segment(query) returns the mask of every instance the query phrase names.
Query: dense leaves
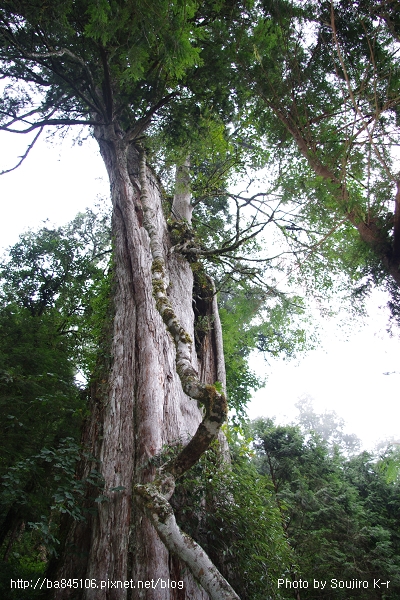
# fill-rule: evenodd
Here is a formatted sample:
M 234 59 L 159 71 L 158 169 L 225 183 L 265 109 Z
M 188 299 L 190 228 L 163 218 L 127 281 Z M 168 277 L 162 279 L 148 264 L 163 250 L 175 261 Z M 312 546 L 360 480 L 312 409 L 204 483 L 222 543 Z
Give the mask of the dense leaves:
M 251 392 L 262 386 L 263 381 L 252 372 L 249 366 L 251 352 L 262 352 L 266 361 L 271 357 L 292 358 L 297 353 L 311 348 L 314 341 L 310 332 L 306 333 L 306 318 L 302 298 L 271 294 L 270 299 L 263 288 L 244 284 L 231 286 L 227 290 L 220 293 L 220 314 L 223 333 L 228 395 L 231 409 L 235 410 L 237 415 L 241 417 L 245 416 L 246 406 L 251 397 Z
M 273 264 L 286 272 L 287 277 L 321 296 L 336 287 L 340 272 L 343 294 L 353 289 L 355 297 L 361 298 L 376 284 L 384 284 L 392 294 L 392 314 L 397 317 L 399 274 L 400 188 L 395 148 L 398 143 L 399 77 L 397 18 L 393 3 L 312 1 L 301 3 L 284 0 L 254 3 L 208 2 L 159 2 L 149 5 L 141 2 L 84 2 L 48 3 L 4 2 L 1 11 L 1 72 L 6 81 L 1 110 L 1 128 L 7 131 L 41 131 L 46 126 L 88 125 L 109 127 L 132 143 L 144 143 L 155 166 L 168 183 L 171 163 L 184 161 L 190 154 L 195 228 L 213 272 L 224 269 L 244 278 L 272 279 L 265 263 L 246 262 L 251 256 L 266 259 L 250 241 L 274 221 L 281 258 Z M 228 184 L 235 172 L 241 176 L 256 166 L 268 167 L 268 183 L 258 196 L 239 197 L 228 193 Z
M 328 581 L 322 597 L 329 599 L 378 598 L 381 594 L 374 586 L 374 580 L 390 581 L 389 588 L 384 587 L 384 598 L 398 598 L 400 586 L 399 571 L 399 540 L 400 526 L 398 509 L 400 500 L 398 482 L 388 482 L 382 471 L 380 457 L 376 458 L 365 452 L 346 459 L 337 445 L 334 453 L 329 452 L 327 444 L 315 433 L 303 434 L 299 426 L 277 426 L 270 420 L 258 420 L 253 426 L 257 456 L 256 461 L 258 470 L 270 478 L 274 486 L 276 502 L 280 510 L 287 541 L 293 551 L 295 564 L 291 573 L 291 581 Z M 368 581 L 368 587 L 349 589 L 330 586 L 330 580 L 347 581 L 349 586 L 353 580 Z M 300 598 L 321 598 L 321 591 L 316 589 L 310 584 L 308 589 L 301 590 Z M 296 598 L 297 589 L 291 589 L 285 597 Z
M 394 3 L 304 2 L 283 2 L 264 2 L 251 15 L 253 26 L 244 31 L 236 50 L 235 64 L 251 90 L 248 107 L 250 119 L 274 154 L 274 163 L 279 165 L 278 180 L 284 199 L 289 194 L 300 205 L 287 234 L 297 249 L 303 244 L 306 255 L 312 248 L 317 260 L 320 252 L 330 261 L 336 253 L 333 263 L 349 274 L 352 281 L 363 280 L 375 283 L 384 281 L 394 295 L 399 283 L 399 198 L 398 161 L 395 149 L 398 143 L 398 113 L 399 51 L 394 18 Z M 299 264 L 300 278 L 307 276 L 307 262 Z M 341 250 L 335 240 L 341 240 Z
M 79 446 L 80 428 L 87 411 L 86 403 L 85 380 L 95 363 L 102 315 L 99 305 L 102 300 L 109 245 L 108 219 L 90 212 L 80 215 L 68 226 L 54 230 L 46 227 L 36 233 L 24 233 L 2 264 L 1 275 L 0 342 L 0 409 L 3 431 L 0 446 L 0 505 L 2 558 L 15 562 L 22 547 L 28 545 L 31 558 L 37 569 L 44 565 L 48 554 L 57 551 L 57 531 L 59 515 L 67 513 L 78 519 L 85 518 L 79 508 L 79 501 L 87 481 L 75 481 L 75 467 L 81 451 Z M 98 476 L 94 471 L 91 483 L 99 484 Z
M 173 500 L 179 522 L 206 550 L 225 577 L 230 581 L 242 600 L 263 600 L 267 597 L 277 599 L 281 597 L 277 587 L 277 580 L 287 569 L 291 559 L 291 554 L 283 534 L 279 511 L 274 500 L 272 487 L 268 478 L 259 474 L 251 463 L 236 435 L 232 432 L 233 451 L 235 455 L 232 465 L 221 460 L 221 453 L 217 445 L 209 450 L 198 463 L 178 484 Z

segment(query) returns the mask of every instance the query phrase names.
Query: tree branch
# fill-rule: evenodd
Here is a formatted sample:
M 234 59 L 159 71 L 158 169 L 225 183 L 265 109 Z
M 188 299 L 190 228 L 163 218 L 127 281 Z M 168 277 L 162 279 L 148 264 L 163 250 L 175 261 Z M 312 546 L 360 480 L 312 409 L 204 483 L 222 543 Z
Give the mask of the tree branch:
M 98 122 L 90 119 L 86 120 L 76 119 L 45 119 L 33 124 L 29 127 L 23 130 L 13 129 L 10 128 L 6 125 L 0 126 L 0 130 L 1 130 L 13 133 L 25 134 L 30 132 L 38 128 L 43 128 L 46 126 L 69 125 L 86 125 L 99 126 L 103 124 Z
M 146 129 L 149 125 L 151 121 L 152 116 L 161 108 L 167 104 L 171 99 L 179 95 L 179 92 L 172 92 L 163 98 L 153 106 L 151 107 L 143 118 L 138 120 L 135 125 L 128 129 L 126 133 L 126 138 L 128 141 L 132 141 L 138 138 Z
M 5 38 L 21 56 L 13 60 L 17 61 L 20 57 L 33 61 L 50 70 L 68 84 L 78 97 L 82 99 L 92 111 L 102 113 L 104 118 L 105 115 L 101 100 L 96 93 L 96 88 L 91 71 L 84 60 L 66 48 L 62 48 L 59 50 L 50 50 L 46 52 L 28 52 L 22 47 L 9 27 L 3 27 L 1 31 Z M 75 62 L 81 65 L 87 74 L 92 95 L 95 103 L 92 102 L 75 84 L 73 80 L 59 69 L 53 59 L 62 57 L 67 56 Z M 46 59 L 51 59 L 51 65 L 47 64 Z M 29 73 L 33 72 L 29 68 Z
M 13 167 L 9 169 L 1 171 L 0 175 L 5 175 L 3 174 L 9 173 L 17 169 L 24 161 L 37 141 L 41 134 L 43 130 L 42 126 L 35 136 L 32 142 L 28 146 L 25 152 L 20 158 L 19 162 Z
M 103 46 L 100 46 L 99 51 L 103 66 L 104 75 L 104 79 L 103 90 L 106 108 L 107 117 L 111 121 L 113 117 L 114 108 L 113 97 L 113 89 L 112 91 L 110 72 L 106 52 Z
M 154 526 L 161 539 L 170 552 L 178 556 L 189 568 L 195 578 L 209 595 L 212 600 L 241 600 L 238 596 L 220 573 L 204 551 L 194 540 L 180 529 L 176 522 L 172 507 L 163 495 L 151 484 L 135 486 L 135 496 L 138 504 Z

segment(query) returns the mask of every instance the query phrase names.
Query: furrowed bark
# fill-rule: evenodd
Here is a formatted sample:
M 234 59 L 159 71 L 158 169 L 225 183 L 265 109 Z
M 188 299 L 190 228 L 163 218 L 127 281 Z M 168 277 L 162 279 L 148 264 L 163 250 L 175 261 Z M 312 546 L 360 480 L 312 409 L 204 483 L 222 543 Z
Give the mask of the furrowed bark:
M 52 589 L 52 597 L 61 600 L 207 600 L 208 596 L 181 561 L 171 555 L 147 517 L 136 503 L 132 491 L 134 484 L 145 485 L 155 479 L 156 471 L 151 459 L 162 452 L 163 446 L 185 441 L 194 435 L 203 417 L 196 402 L 189 402 L 182 389 L 175 362 L 175 345 L 157 310 L 153 296 L 151 267 L 152 259 L 148 235 L 143 225 L 143 212 L 140 199 L 138 155 L 124 139 L 114 132 L 112 127 L 104 127 L 94 131 L 109 175 L 114 212 L 113 225 L 115 271 L 114 316 L 111 326 L 110 371 L 102 379 L 103 392 L 95 399 L 83 438 L 84 447 L 95 457 L 95 467 L 104 479 L 104 490 L 96 490 L 102 501 L 93 504 L 93 494 L 87 500 L 91 513 L 85 524 L 77 522 L 70 524 L 61 558 L 51 571 L 51 580 L 80 578 L 101 581 L 137 581 L 166 580 L 183 581 L 184 588 L 154 589 L 132 588 Z M 192 305 L 193 273 L 188 262 L 176 254 L 168 255 L 169 236 L 161 204 L 161 192 L 155 176 L 147 170 L 149 201 L 153 207 L 160 238 L 166 254 L 166 269 L 170 285 L 168 292 L 182 327 L 194 338 L 194 317 Z M 207 374 L 207 382 L 214 381 L 215 366 Z M 81 468 L 85 474 L 90 465 L 84 464 Z M 195 352 L 192 363 L 197 367 L 197 357 Z
M 224 382 L 224 367 L 217 312 L 213 328 L 204 339 L 201 356 L 191 349 L 194 337 L 193 272 L 188 261 L 177 252 L 170 252 L 171 242 L 161 203 L 161 192 L 156 178 L 143 162 L 140 178 L 138 152 L 111 125 L 94 130 L 109 175 L 113 208 L 115 280 L 113 294 L 113 317 L 110 328 L 110 353 L 108 371 L 100 380 L 101 393 L 95 394 L 83 438 L 84 447 L 95 457 L 94 464 L 105 482 L 104 490 L 94 490 L 102 500 L 93 504 L 93 491 L 85 501 L 91 513 L 87 521 L 70 523 L 61 557 L 51 570 L 51 580 L 80 578 L 101 581 L 183 581 L 183 588 L 115 588 L 111 586 L 81 589 L 53 588 L 51 597 L 61 600 L 209 600 L 210 596 L 191 574 L 190 560 L 195 577 L 201 582 L 202 574 L 195 569 L 196 557 L 205 555 L 194 543 L 190 546 L 197 549 L 191 559 L 183 551 L 190 538 L 179 532 L 173 517 L 158 528 L 160 520 L 155 511 L 145 508 L 142 490 L 150 490 L 161 506 L 173 493 L 175 476 L 190 467 L 218 434 L 226 413 L 226 399 L 212 384 L 217 380 Z M 168 467 L 175 475 L 168 473 L 165 467 L 157 471 L 152 460 L 167 445 L 186 443 L 188 439 L 192 440 Z M 207 567 L 205 585 L 224 590 L 228 584 Z M 87 474 L 94 462 L 84 459 L 79 471 Z M 236 599 L 233 591 L 221 596 L 214 591 L 212 598 Z M 216 300 L 211 293 L 207 306 L 216 310 Z M 201 401 L 205 407 L 202 413 L 199 407 Z M 201 382 L 196 374 L 201 371 Z
M 172 207 L 172 217 L 178 221 L 184 221 L 191 225 L 193 208 L 190 201 L 190 172 L 189 174 L 190 163 L 189 156 L 183 164 L 176 167 L 175 186 L 175 192 Z
M 182 326 L 177 317 L 166 292 L 166 278 L 164 257 L 162 243 L 155 225 L 156 219 L 147 200 L 147 180 L 145 156 L 142 152 L 140 163 L 141 198 L 144 214 L 144 224 L 149 234 L 152 257 L 152 278 L 153 292 L 157 309 L 174 341 L 176 349 L 176 366 L 183 390 L 189 397 L 200 402 L 205 407 L 205 415 L 195 434 L 192 439 L 173 462 L 166 465 L 166 470 L 174 476 L 179 476 L 195 464 L 200 457 L 218 435 L 219 428 L 226 419 L 227 413 L 227 404 L 225 394 L 217 391 L 214 385 L 208 385 L 201 383 L 197 372 L 192 365 L 193 342 L 190 336 Z

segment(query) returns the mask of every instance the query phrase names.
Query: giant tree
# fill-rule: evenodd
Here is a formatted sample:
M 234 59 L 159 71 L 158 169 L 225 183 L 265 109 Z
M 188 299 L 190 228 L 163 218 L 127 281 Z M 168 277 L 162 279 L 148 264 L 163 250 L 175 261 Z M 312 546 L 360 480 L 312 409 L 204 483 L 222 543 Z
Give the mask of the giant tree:
M 98 462 L 106 487 L 94 515 L 85 523 L 66 524 L 62 560 L 52 568 L 57 577 L 105 580 L 185 580 L 185 597 L 205 598 L 184 567 L 182 559 L 212 597 L 235 597 L 234 593 L 203 555 L 201 549 L 178 531 L 169 501 L 177 478 L 193 466 L 216 437 L 225 445 L 218 431 L 226 416 L 225 373 L 215 286 L 199 259 L 207 257 L 217 275 L 225 268 L 236 270 L 234 277 L 252 278 L 264 287 L 258 297 L 261 304 L 275 291 L 258 277 L 259 254 L 249 266 L 244 260 L 247 248 L 257 250 L 253 238 L 283 213 L 280 229 L 287 235 L 300 229 L 276 204 L 266 205 L 264 193 L 250 198 L 226 192 L 227 177 L 235 163 L 244 166 L 243 154 L 248 151 L 263 162 L 257 139 L 259 133 L 283 144 L 281 157 L 290 147 L 281 127 L 271 126 L 271 114 L 283 125 L 279 110 L 295 108 L 310 89 L 312 98 L 328 99 L 335 67 L 303 40 L 295 45 L 299 23 L 313 23 L 314 2 L 302 11 L 296 3 L 224 3 L 113 1 L 24 2 L 4 0 L 1 4 L 0 29 L 0 71 L 5 82 L 1 108 L 1 130 L 30 137 L 24 160 L 43 131 L 49 128 L 88 127 L 97 142 L 109 176 L 113 211 L 113 284 L 95 377 L 91 384 L 90 415 L 83 430 L 83 442 Z M 341 210 L 360 233 L 371 229 L 371 212 L 366 229 L 361 210 L 350 207 L 346 183 L 335 170 L 326 177 L 319 171 L 320 151 L 299 147 L 317 177 L 318 198 L 335 198 L 334 220 Z M 174 161 L 178 164 L 172 194 L 166 196 L 151 164 L 159 166 Z M 318 58 L 318 69 L 304 71 L 311 81 L 296 87 L 298 75 L 310 52 Z M 396 275 L 396 263 L 388 268 L 388 243 L 369 244 L 387 270 Z M 109 587 L 102 591 L 86 589 L 83 597 L 121 597 L 121 590 Z M 153 461 L 166 444 L 182 449 L 164 464 Z M 88 460 L 80 465 L 79 475 L 84 479 L 93 466 Z M 285 193 L 280 208 L 286 202 L 291 189 L 278 178 L 278 184 Z M 340 118 L 323 129 L 326 134 L 343 122 Z M 147 598 L 159 598 L 159 590 L 145 589 Z M 325 206 L 318 202 L 309 209 L 318 215 Z M 174 599 L 180 591 L 170 588 L 163 593 Z M 57 597 L 69 597 L 71 590 L 56 590 Z M 297 156 L 287 167 L 304 166 Z M 350 123 L 344 122 L 347 149 Z M 129 593 L 134 599 L 144 592 L 133 589 Z M 328 72 L 319 89 L 318 76 Z M 335 223 L 326 226 L 327 232 L 338 228 Z M 266 347 L 263 331 L 258 345 Z M 357 111 L 353 106 L 352 119 L 358 122 Z M 296 177 L 297 191 L 304 178 Z M 366 167 L 376 168 L 372 157 Z M 371 140 L 371 157 L 377 155 Z M 314 120 L 306 128 L 315 130 Z
M 198 5 L 194 2 L 88 1 L 46 2 L 2 1 L 0 17 L 0 74 L 7 79 L 1 104 L 1 129 L 31 136 L 25 158 L 40 134 L 48 127 L 90 126 L 109 174 L 113 214 L 113 278 L 109 325 L 103 333 L 105 351 L 100 353 L 96 379 L 91 385 L 90 415 L 83 430 L 83 443 L 97 461 L 106 487 L 95 512 L 86 522 L 66 524 L 63 557 L 52 573 L 57 578 L 112 581 L 184 581 L 184 591 L 176 587 L 121 590 L 116 588 L 73 590 L 69 587 L 55 590 L 55 597 L 116 598 L 161 598 L 207 598 L 188 572 L 187 567 L 212 598 L 237 598 L 234 591 L 214 567 L 200 547 L 178 529 L 169 500 L 177 477 L 186 472 L 218 436 L 227 411 L 222 341 L 214 284 L 195 259 L 201 252 L 191 231 L 192 209 L 188 175 L 192 141 L 202 136 L 198 122 L 219 121 L 218 105 L 229 108 L 229 89 L 222 99 L 213 98 L 213 115 L 209 118 L 211 89 L 194 99 L 188 72 L 201 62 L 198 40 L 207 38 L 207 28 L 220 10 L 225 14 L 241 8 L 222 3 Z M 171 139 L 179 165 L 172 202 L 163 201 L 161 185 L 146 159 L 161 139 Z M 233 234 L 226 234 L 219 253 L 232 253 L 259 228 L 254 221 L 242 235 L 237 221 Z M 152 459 L 168 444 L 182 444 L 182 450 L 158 468 Z M 209 324 L 200 337 L 195 335 L 195 321 Z M 93 466 L 88 460 L 81 465 L 79 475 L 84 478 Z

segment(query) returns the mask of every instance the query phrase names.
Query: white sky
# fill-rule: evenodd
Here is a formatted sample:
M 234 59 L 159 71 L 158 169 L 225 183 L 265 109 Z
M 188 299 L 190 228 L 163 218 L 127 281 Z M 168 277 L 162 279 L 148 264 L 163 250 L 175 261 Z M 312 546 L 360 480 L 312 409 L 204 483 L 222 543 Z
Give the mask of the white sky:
M 324 322 L 323 347 L 293 362 L 270 360 L 268 365 L 255 356 L 252 367 L 268 378 L 267 386 L 257 393 L 249 409 L 249 417 L 276 415 L 279 422 L 294 421 L 297 412 L 294 406 L 300 396 L 307 394 L 313 397 L 316 413 L 334 409 L 346 421 L 348 432 L 355 433 L 361 438 L 366 448 L 372 448 L 377 440 L 392 437 L 399 441 L 400 407 L 400 340 L 398 336 L 390 338 L 386 332 L 388 312 L 380 307 L 385 301 L 377 294 L 371 303 L 370 316 L 364 324 L 355 322 L 346 336 L 336 321 Z M 16 243 L 19 233 L 30 227 L 37 228 L 47 219 L 53 224 L 61 225 L 72 219 L 77 213 L 94 204 L 98 196 L 108 197 L 108 182 L 106 172 L 93 139 L 72 147 L 70 137 L 62 143 L 52 146 L 43 141 L 38 144 L 18 170 L 0 177 L 0 249 Z M 0 133 L 0 171 L 15 164 L 17 155 L 24 152 L 24 136 Z
M 325 322 L 321 336 L 323 346 L 294 361 L 269 361 L 271 370 L 265 387 L 257 392 L 249 407 L 249 418 L 261 416 L 276 416 L 277 422 L 288 423 L 295 420 L 298 413 L 295 405 L 300 396 L 309 395 L 314 399 L 314 412 L 334 411 L 346 421 L 346 433 L 355 433 L 361 440 L 365 449 L 372 450 L 379 441 L 391 438 L 400 442 L 400 364 L 400 340 L 398 336 L 390 337 L 386 331 L 388 315 L 386 308 L 379 306 L 387 300 L 376 293 L 370 303 L 369 318 L 352 324 L 348 332 L 343 331 L 338 320 Z M 269 370 L 268 365 L 263 365 L 259 358 L 252 363 L 258 372 L 266 374 Z
M 0 204 L 1 210 L 0 239 L 0 247 L 4 248 L 16 242 L 20 233 L 29 228 L 41 227 L 43 220 L 49 219 L 50 223 L 62 225 L 73 219 L 79 211 L 84 211 L 87 206 L 94 206 L 98 194 L 106 198 L 109 192 L 108 177 L 94 140 L 89 139 L 81 146 L 72 144 L 72 139 L 70 135 L 65 141 L 54 145 L 39 140 L 27 158 L 17 170 L 0 176 Z M 11 167 L 18 162 L 18 156 L 24 153 L 25 136 L 0 132 L 0 171 Z

